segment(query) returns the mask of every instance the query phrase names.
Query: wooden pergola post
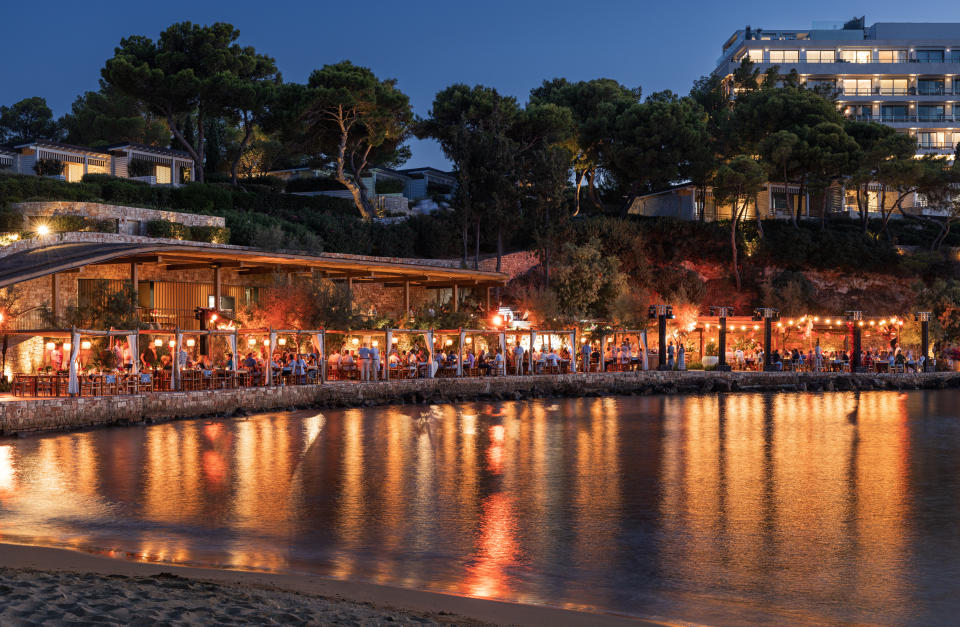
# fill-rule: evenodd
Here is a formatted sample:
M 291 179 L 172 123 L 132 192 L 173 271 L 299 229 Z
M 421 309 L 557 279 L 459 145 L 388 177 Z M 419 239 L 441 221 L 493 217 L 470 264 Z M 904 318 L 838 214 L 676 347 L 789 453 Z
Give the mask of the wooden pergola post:
M 214 311 L 220 311 L 221 305 L 222 279 L 221 272 L 221 268 L 219 264 L 214 264 L 214 293 L 215 297 L 214 306 Z
M 55 320 L 59 320 L 60 299 L 59 296 L 59 275 L 56 273 L 51 273 L 51 310 Z
M 403 290 L 404 288 L 404 305 L 403 318 L 405 319 L 409 315 L 410 307 L 410 282 L 405 280 Z
M 455 282 L 453 285 L 453 312 L 459 312 L 459 287 Z

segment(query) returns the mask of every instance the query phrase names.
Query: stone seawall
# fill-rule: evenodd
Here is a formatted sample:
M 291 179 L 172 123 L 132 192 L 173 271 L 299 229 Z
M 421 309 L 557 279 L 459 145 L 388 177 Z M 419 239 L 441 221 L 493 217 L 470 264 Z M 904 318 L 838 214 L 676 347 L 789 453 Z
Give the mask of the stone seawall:
M 33 432 L 78 429 L 105 425 L 128 424 L 205 416 L 229 416 L 296 408 L 344 407 L 488 400 L 517 400 L 526 398 L 658 394 L 693 394 L 727 392 L 783 391 L 836 391 L 890 389 L 940 389 L 960 387 L 960 373 L 951 372 L 918 374 L 775 373 L 651 372 L 639 373 L 601 373 L 535 376 L 452 379 L 422 379 L 367 383 L 330 382 L 320 385 L 294 386 L 213 391 L 145 393 L 140 395 L 73 398 L 50 398 L 0 403 L 0 435 L 13 435 Z

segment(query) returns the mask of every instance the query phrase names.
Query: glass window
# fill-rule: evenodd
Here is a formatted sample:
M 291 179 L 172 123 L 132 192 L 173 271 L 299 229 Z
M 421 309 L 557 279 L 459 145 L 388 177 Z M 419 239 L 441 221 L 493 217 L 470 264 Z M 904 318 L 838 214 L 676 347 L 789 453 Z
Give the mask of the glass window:
M 919 144 L 920 148 L 935 149 L 947 147 L 947 144 L 944 132 L 920 132 L 918 135 Z
M 752 49 L 747 51 L 747 59 L 754 63 L 763 63 L 763 50 L 759 49 Z
M 879 88 L 881 95 L 907 95 L 908 91 L 908 79 L 881 79 Z
M 843 94 L 846 96 L 863 96 L 872 95 L 872 84 L 871 79 L 843 79 Z
M 897 121 L 906 121 L 907 115 L 907 105 L 884 105 L 882 108 L 882 118 L 884 122 Z
M 834 63 L 836 58 L 835 51 L 833 50 L 808 50 L 806 53 L 806 59 L 808 63 Z
M 920 105 L 918 108 L 918 115 L 919 121 L 924 121 L 928 122 L 935 121 L 944 121 L 945 107 L 942 105 Z
M 944 86 L 945 84 L 943 79 L 919 79 L 917 85 L 917 93 L 923 95 L 940 95 L 944 93 Z
M 925 63 L 940 63 L 944 62 L 944 50 L 920 50 L 916 52 L 916 58 L 918 62 Z
M 840 53 L 840 57 L 842 61 L 850 63 L 871 63 L 872 51 L 868 50 L 842 50 Z
M 770 63 L 799 63 L 799 51 L 795 50 L 771 50 L 769 53 Z
M 902 63 L 906 61 L 907 56 L 905 50 L 880 50 L 878 53 L 878 61 L 881 63 Z
M 953 63 L 960 63 L 960 50 L 952 50 L 951 52 L 950 61 Z
M 776 192 L 772 194 L 773 209 L 777 211 L 784 211 L 788 210 L 787 196 L 786 192 Z

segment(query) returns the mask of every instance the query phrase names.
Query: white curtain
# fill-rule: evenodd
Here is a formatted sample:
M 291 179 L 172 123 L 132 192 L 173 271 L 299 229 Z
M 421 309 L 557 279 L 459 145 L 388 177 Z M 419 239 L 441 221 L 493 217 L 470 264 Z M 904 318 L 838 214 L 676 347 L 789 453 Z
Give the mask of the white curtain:
M 80 335 L 75 328 L 71 333 L 71 347 L 69 361 L 69 370 L 68 393 L 72 395 L 80 393 L 79 386 L 77 366 L 77 360 L 80 348 Z
M 324 372 L 326 365 L 326 361 L 324 343 L 324 334 L 322 333 L 317 333 L 312 336 L 312 340 L 316 352 L 318 356 L 317 362 L 318 370 L 318 381 L 324 381 Z
M 238 346 L 238 335 L 235 331 L 234 333 L 229 335 L 228 338 L 230 345 L 230 349 L 232 354 L 232 358 L 230 366 L 230 370 L 236 371 L 239 367 L 239 357 L 237 352 Z
M 457 375 L 462 377 L 463 373 L 463 349 L 465 337 L 465 332 L 461 329 L 459 333 L 458 358 Z
M 433 366 L 434 362 L 434 352 L 435 348 L 434 341 L 434 333 L 432 330 L 427 332 L 428 356 L 428 361 L 427 365 L 428 369 L 428 378 L 434 378 L 434 370 Z
M 138 333 L 134 333 L 126 336 L 129 349 L 131 354 L 132 364 L 132 369 L 131 371 L 133 375 L 139 375 L 139 361 L 138 338 Z
M 530 336 L 530 345 L 528 353 L 529 366 L 530 370 L 529 371 L 531 375 L 536 373 L 536 364 L 534 358 L 534 346 L 536 339 L 537 335 L 536 331 L 531 331 Z
M 576 331 L 570 332 L 570 343 L 571 347 L 570 352 L 571 356 L 570 373 L 577 373 L 576 362 L 576 355 L 577 351 L 576 344 Z
M 604 373 L 605 369 L 605 354 L 606 340 L 606 336 L 601 334 L 600 336 L 599 357 L 599 371 Z
M 171 389 L 175 390 L 183 388 L 180 381 L 180 353 L 183 342 L 183 333 L 177 328 L 175 335 L 175 345 L 173 351 L 174 353 L 172 362 L 171 385 Z
M 645 371 L 649 369 L 648 356 L 647 335 L 647 331 L 643 330 L 640 336 L 640 340 L 642 355 L 642 369 Z
M 277 333 L 271 329 L 269 335 L 269 343 L 266 360 L 267 380 L 267 384 L 268 386 L 273 384 L 273 379 L 272 356 L 276 346 L 277 337 Z
M 392 330 L 388 328 L 385 339 L 386 345 L 382 357 L 384 367 L 383 380 L 389 380 L 390 364 L 390 358 L 393 348 L 393 342 L 392 344 L 393 337 Z

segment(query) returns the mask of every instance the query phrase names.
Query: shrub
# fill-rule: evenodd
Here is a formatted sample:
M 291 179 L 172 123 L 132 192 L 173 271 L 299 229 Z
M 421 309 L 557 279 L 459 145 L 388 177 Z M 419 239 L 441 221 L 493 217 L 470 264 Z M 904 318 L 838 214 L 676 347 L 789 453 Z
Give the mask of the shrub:
M 24 231 L 24 217 L 20 212 L 8 209 L 0 209 L 0 233 L 14 233 Z
M 35 173 L 39 176 L 58 176 L 63 174 L 66 165 L 61 161 L 57 159 L 38 159 L 33 168 Z
M 187 240 L 191 239 L 190 233 L 191 229 L 185 225 L 167 220 L 152 220 L 147 223 L 147 234 L 151 237 L 183 240 Z
M 230 240 L 230 231 L 227 227 L 209 226 L 194 226 L 190 228 L 190 240 L 196 241 L 222 244 L 227 244 Z
M 139 159 L 129 159 L 127 166 L 128 176 L 133 177 L 146 177 L 155 175 L 156 171 L 156 164 L 150 161 Z
M 68 214 L 58 214 L 50 217 L 46 221 L 52 232 L 79 232 L 84 230 L 87 225 L 87 221 L 83 216 Z
M 404 181 L 397 179 L 391 179 L 387 178 L 380 180 L 381 179 L 376 180 L 375 189 L 375 193 L 380 194 L 387 194 L 402 193 L 405 189 L 406 186 Z
M 286 182 L 286 193 L 305 192 L 330 191 L 341 191 L 346 189 L 340 182 L 328 177 L 302 177 L 291 179 Z

